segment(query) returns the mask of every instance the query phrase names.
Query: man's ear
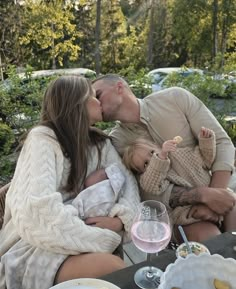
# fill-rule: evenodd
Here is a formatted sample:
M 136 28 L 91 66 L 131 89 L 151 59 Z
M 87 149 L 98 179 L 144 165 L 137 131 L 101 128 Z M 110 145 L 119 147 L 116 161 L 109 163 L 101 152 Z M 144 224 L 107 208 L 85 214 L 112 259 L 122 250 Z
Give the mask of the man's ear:
M 118 94 L 122 94 L 124 89 L 124 85 L 123 85 L 122 81 L 118 81 L 116 87 L 117 85 L 117 90 Z

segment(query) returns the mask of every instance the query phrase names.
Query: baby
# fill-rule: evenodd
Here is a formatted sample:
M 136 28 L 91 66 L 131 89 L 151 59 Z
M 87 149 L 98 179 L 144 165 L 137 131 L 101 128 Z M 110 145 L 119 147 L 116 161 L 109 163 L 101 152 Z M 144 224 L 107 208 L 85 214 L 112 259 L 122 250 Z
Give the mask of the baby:
M 85 181 L 85 189 L 79 193 L 77 197 L 73 200 L 72 204 L 78 209 L 79 215 L 80 218 L 85 219 L 89 217 L 108 216 L 110 211 L 117 201 L 119 197 L 122 193 L 122 188 L 125 182 L 125 178 L 118 165 L 114 163 L 106 168 L 104 170 L 103 168 L 95 171 L 88 176 Z
M 169 199 L 173 185 L 191 188 L 197 186 L 209 186 L 211 178 L 211 167 L 215 158 L 216 150 L 215 133 L 208 128 L 202 127 L 198 136 L 199 143 L 194 147 L 184 146 L 182 137 L 178 136 L 170 140 L 165 141 L 161 147 L 151 142 L 144 139 L 138 139 L 125 148 L 123 158 L 124 164 L 137 175 L 142 191 L 142 199 L 157 199 L 169 206 Z M 178 207 L 171 211 L 171 217 L 174 224 L 186 225 L 198 221 L 191 214 L 191 206 Z M 218 216 L 209 210 L 210 213 L 215 215 L 211 217 L 218 222 Z

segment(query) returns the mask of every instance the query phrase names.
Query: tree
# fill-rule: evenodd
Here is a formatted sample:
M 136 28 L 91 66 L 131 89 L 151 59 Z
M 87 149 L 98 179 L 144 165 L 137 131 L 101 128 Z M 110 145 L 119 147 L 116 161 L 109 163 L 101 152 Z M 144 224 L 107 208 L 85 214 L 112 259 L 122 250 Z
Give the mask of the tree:
M 2 72 L 6 70 L 7 66 L 10 64 L 20 65 L 22 61 L 23 55 L 27 54 L 23 47 L 19 44 L 18 38 L 21 32 L 22 26 L 22 18 L 21 14 L 22 10 L 20 5 L 11 1 L 5 1 L 0 2 L 0 19 L 1 23 L 0 36 L 0 55 Z M 3 72 L 2 75 L 3 77 Z
M 101 36 L 102 41 L 100 46 L 101 48 L 101 56 L 103 68 L 106 68 L 107 71 L 117 71 L 121 68 L 122 58 L 124 50 L 123 42 L 126 36 L 126 22 L 119 3 L 119 0 L 104 0 L 102 3 L 102 10 L 103 12 L 101 20 L 102 33 Z
M 81 67 L 85 67 L 89 68 L 94 69 L 95 65 L 94 53 L 95 47 L 95 11 L 96 5 L 94 0 L 87 0 L 81 1 L 75 1 L 73 13 L 75 17 L 76 30 L 80 32 L 81 36 L 76 39 L 75 42 L 80 48 L 77 61 L 72 63 L 75 64 L 75 63 Z
M 75 44 L 75 40 L 83 35 L 76 30 L 76 26 L 74 23 L 74 16 L 70 9 L 70 6 L 65 6 L 64 1 L 60 0 L 56 0 L 45 3 L 41 1 L 37 1 L 27 0 L 24 5 L 24 14 L 23 23 L 25 28 L 24 32 L 20 37 L 20 44 L 30 48 L 33 57 L 31 57 L 31 65 L 43 68 L 47 68 L 51 65 L 54 69 L 56 65 L 63 66 L 65 57 L 67 57 L 71 60 L 77 60 L 80 47 Z
M 230 29 L 235 20 L 235 14 L 232 13 L 236 13 L 235 8 L 236 5 L 230 0 L 222 0 L 222 26 L 221 45 L 221 55 L 222 55 L 220 67 L 222 69 L 224 65 L 226 49 L 227 47 L 227 41 Z
M 215 58 L 218 52 L 218 27 L 217 29 L 218 23 L 218 0 L 213 0 L 213 12 L 212 21 L 213 41 L 212 58 L 213 59 Z

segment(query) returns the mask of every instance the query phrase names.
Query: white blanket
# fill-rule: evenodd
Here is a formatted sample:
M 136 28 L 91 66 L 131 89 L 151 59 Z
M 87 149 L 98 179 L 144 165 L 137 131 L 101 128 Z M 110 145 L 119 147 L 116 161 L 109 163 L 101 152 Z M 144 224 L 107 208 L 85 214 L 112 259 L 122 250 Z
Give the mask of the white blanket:
M 73 200 L 72 205 L 74 205 L 78 210 L 80 218 L 85 219 L 89 217 L 104 216 L 108 216 L 110 211 L 117 201 L 122 194 L 122 188 L 126 179 L 117 164 L 113 164 L 104 169 L 108 178 L 108 179 L 95 184 L 85 189 L 79 193 L 77 197 Z

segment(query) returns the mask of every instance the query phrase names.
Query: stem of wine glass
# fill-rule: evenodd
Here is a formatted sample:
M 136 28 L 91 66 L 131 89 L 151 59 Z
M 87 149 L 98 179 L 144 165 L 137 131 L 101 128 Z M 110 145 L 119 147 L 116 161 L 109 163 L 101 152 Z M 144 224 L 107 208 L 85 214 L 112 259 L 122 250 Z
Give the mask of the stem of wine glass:
M 149 265 L 149 269 L 146 274 L 146 276 L 148 279 L 152 279 L 153 277 L 153 272 L 152 267 L 153 266 Z M 147 261 L 150 265 L 151 261 L 152 253 L 147 253 Z M 157 254 L 158 253 L 154 254 L 157 255 Z

